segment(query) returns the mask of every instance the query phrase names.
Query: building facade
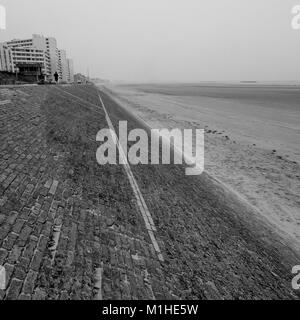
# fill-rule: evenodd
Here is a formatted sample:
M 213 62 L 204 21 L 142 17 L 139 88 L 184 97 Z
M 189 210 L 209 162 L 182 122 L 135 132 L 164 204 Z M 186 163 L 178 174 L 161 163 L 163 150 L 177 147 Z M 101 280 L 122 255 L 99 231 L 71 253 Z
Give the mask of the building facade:
M 87 84 L 88 82 L 88 81 L 87 77 L 83 75 L 80 73 L 76 74 L 74 76 L 74 82 L 78 84 L 80 83 L 81 84 Z
M 51 37 L 45 37 L 42 35 L 34 34 L 31 39 L 20 40 L 18 39 L 6 42 L 5 45 L 12 50 L 13 64 L 15 67 L 17 63 L 24 63 L 22 62 L 33 63 L 43 63 L 43 67 L 42 71 L 45 76 L 45 80 L 50 81 L 54 81 L 54 73 L 57 72 L 61 81 L 64 82 L 68 82 L 68 76 L 69 72 L 66 51 L 57 49 L 57 42 L 55 38 Z
M 25 64 L 32 65 L 37 64 L 41 64 L 42 66 L 42 71 L 44 75 L 47 75 L 47 68 L 45 62 L 45 53 L 43 50 L 39 50 L 32 47 L 12 47 L 11 49 L 13 61 L 14 68 L 15 68 L 20 64 L 24 65 Z
M 59 73 L 59 60 L 58 53 L 57 42 L 55 38 L 51 37 L 46 37 L 48 38 L 44 38 L 45 43 L 46 47 L 46 51 L 49 57 L 50 72 L 51 78 L 54 82 L 54 74 L 55 72 Z
M 15 71 L 13 60 L 13 57 L 11 48 L 10 48 L 4 44 L 1 44 L 0 42 L 0 71 L 12 72 L 16 72 Z
M 58 62 L 59 70 L 59 74 L 60 80 L 61 82 L 66 83 L 68 82 L 68 63 L 67 59 L 66 52 L 65 50 L 58 50 L 58 58 L 59 64 Z
M 68 67 L 68 82 L 70 83 L 74 83 L 74 67 L 73 60 L 71 59 L 67 59 Z

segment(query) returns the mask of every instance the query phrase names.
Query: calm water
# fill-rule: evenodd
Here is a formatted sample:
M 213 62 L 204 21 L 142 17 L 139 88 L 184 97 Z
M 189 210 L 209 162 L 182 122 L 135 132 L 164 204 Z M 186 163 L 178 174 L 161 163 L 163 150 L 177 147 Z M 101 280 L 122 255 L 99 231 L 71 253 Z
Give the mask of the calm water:
M 245 85 L 206 84 L 172 84 L 168 85 L 158 84 L 152 84 L 150 85 L 137 85 L 136 88 L 140 91 L 147 93 L 156 93 L 164 95 L 200 97 L 207 97 L 225 99 L 234 100 L 256 105 L 267 107 L 285 109 L 291 111 L 300 111 L 300 86 L 298 85 L 293 86 L 285 85 L 261 85 L 257 84 Z

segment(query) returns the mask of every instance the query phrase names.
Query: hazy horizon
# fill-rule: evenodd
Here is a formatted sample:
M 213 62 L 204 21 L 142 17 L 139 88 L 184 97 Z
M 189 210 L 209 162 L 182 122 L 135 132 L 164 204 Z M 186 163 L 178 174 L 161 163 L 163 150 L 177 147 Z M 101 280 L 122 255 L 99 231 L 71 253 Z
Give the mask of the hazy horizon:
M 297 4 L 297 0 L 267 0 L 263 2 L 258 0 L 221 0 L 217 1 L 205 0 L 109 0 L 89 0 L 88 4 L 77 0 L 21 0 L 0 0 L 0 4 L 5 6 L 7 11 L 7 30 L 0 30 L 0 42 L 18 38 L 29 38 L 34 33 L 56 37 L 59 48 L 67 50 L 68 56 L 74 60 L 75 72 L 87 73 L 89 67 L 91 77 L 130 82 L 177 82 L 234 81 L 269 81 L 273 82 L 300 81 L 300 30 L 291 29 L 291 8 Z

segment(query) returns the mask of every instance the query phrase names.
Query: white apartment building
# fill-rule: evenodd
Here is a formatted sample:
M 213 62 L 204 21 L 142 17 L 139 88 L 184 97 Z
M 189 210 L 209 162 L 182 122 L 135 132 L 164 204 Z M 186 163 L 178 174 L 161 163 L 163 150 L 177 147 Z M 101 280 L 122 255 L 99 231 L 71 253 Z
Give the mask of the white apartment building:
M 10 41 L 4 44 L 8 47 L 12 49 L 13 55 L 14 66 L 20 62 L 34 62 L 43 63 L 43 72 L 46 76 L 46 80 L 50 80 L 54 81 L 54 73 L 56 72 L 60 75 L 60 80 L 64 82 L 68 82 L 68 78 L 69 71 L 67 58 L 65 50 L 58 50 L 57 46 L 57 42 L 55 38 L 51 37 L 45 37 L 41 35 L 34 34 L 31 39 L 19 40 L 19 39 Z M 42 59 L 42 52 L 43 54 L 43 62 Z M 18 61 L 21 59 L 23 61 Z
M 0 43 L 0 71 L 4 71 L 13 72 L 15 71 L 14 66 L 13 59 L 12 50 L 4 44 Z
M 74 81 L 74 69 L 73 60 L 71 59 L 67 59 L 68 67 L 68 81 L 69 83 L 73 83 Z
M 48 38 L 43 38 L 45 39 L 46 47 L 46 52 L 48 53 L 50 61 L 50 73 L 52 77 L 53 81 L 54 79 L 54 74 L 55 72 L 59 73 L 59 60 L 58 53 L 57 42 L 55 38 L 51 37 L 46 37 Z
M 43 74 L 47 74 L 47 68 L 45 62 L 45 53 L 43 50 L 39 50 L 32 47 L 27 47 L 29 48 L 23 47 L 12 47 L 11 49 L 14 67 L 14 68 L 19 64 L 34 64 L 39 63 L 43 65 L 42 70 Z
M 56 71 L 58 72 L 58 54 L 57 43 L 55 38 L 47 38 L 41 35 L 34 34 L 31 39 L 20 40 L 18 39 L 7 42 L 6 44 L 13 49 L 16 48 L 29 48 L 44 52 L 44 59 L 43 63 L 44 67 L 43 70 L 46 76 L 46 80 L 53 80 L 53 76 Z M 39 58 L 38 60 L 34 62 L 40 62 Z M 18 61 L 15 61 L 15 65 L 16 63 Z
M 58 62 L 59 68 L 59 73 L 60 81 L 65 83 L 68 82 L 68 63 L 67 59 L 66 52 L 65 50 L 58 50 L 58 58 L 59 64 Z

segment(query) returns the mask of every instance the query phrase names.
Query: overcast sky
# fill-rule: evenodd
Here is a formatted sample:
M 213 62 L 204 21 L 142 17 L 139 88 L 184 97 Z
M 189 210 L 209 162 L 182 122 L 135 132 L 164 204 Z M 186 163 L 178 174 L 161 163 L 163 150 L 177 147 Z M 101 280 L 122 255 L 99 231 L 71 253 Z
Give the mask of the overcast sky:
M 91 75 L 114 80 L 143 81 L 204 81 L 275 80 L 279 81 L 300 80 L 300 30 L 296 31 L 291 28 L 291 9 L 295 4 L 300 4 L 300 0 L 85 0 L 0 0 L 0 4 L 5 6 L 7 11 L 7 31 L 0 30 L 0 42 L 16 38 L 29 38 L 33 32 L 56 37 L 60 48 L 67 50 L 69 56 L 74 59 L 75 71 L 85 73 L 89 66 Z

